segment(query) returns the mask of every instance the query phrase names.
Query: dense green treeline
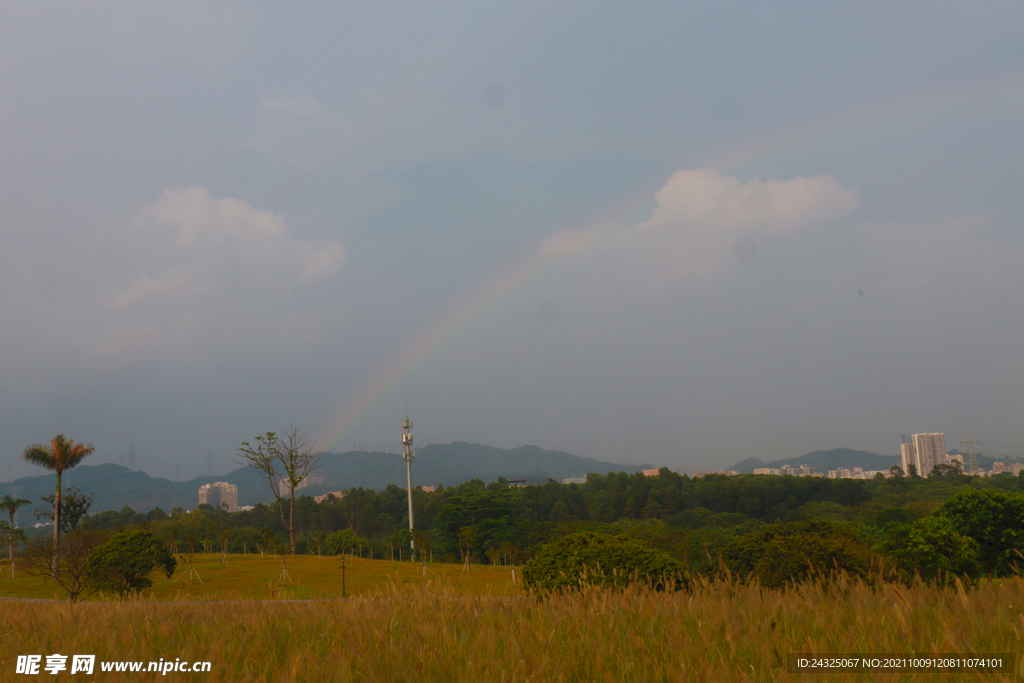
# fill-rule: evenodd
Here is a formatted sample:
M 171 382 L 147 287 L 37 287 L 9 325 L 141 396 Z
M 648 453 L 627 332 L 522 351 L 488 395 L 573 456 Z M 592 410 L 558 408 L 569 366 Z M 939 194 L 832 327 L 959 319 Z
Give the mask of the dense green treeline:
M 564 485 L 551 480 L 540 486 L 510 487 L 503 481 L 486 485 L 478 479 L 432 492 L 414 489 L 417 547 L 430 559 L 483 563 L 519 563 L 535 555 L 542 545 L 581 530 L 621 535 L 670 554 L 697 572 L 713 572 L 720 567 L 723 551 L 778 525 L 812 521 L 840 525 L 861 546 L 884 552 L 908 572 L 966 571 L 971 562 L 949 565 L 934 558 L 922 564 L 906 545 L 930 540 L 936 558 L 953 551 L 977 555 L 977 571 L 1005 575 L 1016 559 L 1015 514 L 1024 522 L 1024 478 L 1001 475 L 990 478 L 970 477 L 954 472 L 928 478 L 897 477 L 862 480 L 760 475 L 686 477 L 663 468 L 658 477 L 621 473 L 589 476 L 587 483 Z M 407 558 L 409 539 L 406 491 L 395 485 L 379 491 L 356 488 L 318 504 L 306 495 L 295 500 L 296 552 L 353 552 L 363 556 Z M 163 538 L 177 552 L 196 550 L 238 552 L 275 552 L 287 539 L 276 505 L 261 505 L 234 514 L 204 506 L 187 513 L 178 507 L 169 514 L 157 508 L 143 515 L 129 508 L 86 516 L 82 524 L 96 530 L 144 526 Z M 1007 507 L 1000 538 L 984 538 L 982 528 L 992 520 L 970 519 L 975 498 L 964 499 L 965 493 L 984 495 L 984 504 Z M 781 550 L 795 543 L 814 548 L 817 540 L 772 540 Z M 942 528 L 961 534 L 953 548 Z M 945 538 L 948 545 L 938 549 L 939 538 Z M 968 540 L 977 536 L 977 550 Z M 936 514 L 946 521 L 936 526 Z

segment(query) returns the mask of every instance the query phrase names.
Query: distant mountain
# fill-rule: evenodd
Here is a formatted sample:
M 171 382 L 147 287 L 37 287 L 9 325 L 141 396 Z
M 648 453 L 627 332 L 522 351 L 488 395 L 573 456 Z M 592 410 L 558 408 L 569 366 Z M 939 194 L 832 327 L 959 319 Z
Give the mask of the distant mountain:
M 412 469 L 413 485 L 454 485 L 476 478 L 491 482 L 503 476 L 507 479 L 523 479 L 530 483 L 544 483 L 549 478 L 560 479 L 593 473 L 632 472 L 651 466 L 611 463 L 531 446 L 503 449 L 464 442 L 448 444 L 431 444 L 417 450 Z M 82 465 L 64 474 L 62 483 L 96 495 L 90 513 L 110 509 L 118 510 L 127 505 L 139 513 L 158 506 L 169 513 L 175 506 L 192 510 L 197 504 L 199 486 L 223 480 L 238 486 L 240 506 L 271 500 L 269 485 L 250 468 L 240 468 L 223 475 L 199 477 L 185 482 L 175 482 L 113 464 L 92 465 Z M 380 490 L 391 484 L 405 488 L 405 466 L 401 455 L 393 453 L 355 451 L 344 453 L 325 453 L 308 487 L 301 490 L 302 494 L 315 495 L 358 487 Z M 50 474 L 0 483 L 0 494 L 14 492 L 20 497 L 35 501 L 54 492 L 56 478 Z M 20 524 L 34 523 L 33 517 L 19 519 Z
M 784 465 L 796 466 L 805 464 L 813 468 L 818 472 L 824 473 L 841 467 L 846 468 L 860 467 L 866 470 L 878 470 L 889 469 L 892 465 L 901 463 L 900 456 L 884 456 L 869 452 L 843 448 L 839 448 L 826 451 L 815 451 L 799 457 L 767 462 L 754 458 L 749 458 L 739 462 L 728 469 L 743 473 L 752 473 L 755 468 L 779 468 Z

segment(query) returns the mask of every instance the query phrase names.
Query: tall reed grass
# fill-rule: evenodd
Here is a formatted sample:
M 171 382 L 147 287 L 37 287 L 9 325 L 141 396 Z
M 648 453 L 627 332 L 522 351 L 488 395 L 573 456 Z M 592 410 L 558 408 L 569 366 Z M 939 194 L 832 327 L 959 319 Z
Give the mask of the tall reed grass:
M 5 603 L 0 606 L 0 679 L 13 681 L 17 654 L 96 654 L 98 660 L 210 660 L 211 674 L 168 674 L 167 680 L 248 681 L 517 682 L 798 681 L 1020 680 L 1021 661 L 1016 674 L 860 674 L 850 673 L 788 674 L 785 667 L 788 653 L 1017 653 L 1019 661 L 1024 623 L 1024 579 L 984 584 L 977 588 L 882 585 L 876 588 L 841 580 L 838 584 L 808 583 L 781 592 L 726 581 L 703 581 L 687 592 L 662 593 L 641 589 L 619 592 L 595 589 L 544 598 L 464 596 L 450 583 L 391 585 L 373 597 L 299 602 L 271 601 L 181 602 Z M 148 680 L 145 674 L 119 674 L 125 680 Z

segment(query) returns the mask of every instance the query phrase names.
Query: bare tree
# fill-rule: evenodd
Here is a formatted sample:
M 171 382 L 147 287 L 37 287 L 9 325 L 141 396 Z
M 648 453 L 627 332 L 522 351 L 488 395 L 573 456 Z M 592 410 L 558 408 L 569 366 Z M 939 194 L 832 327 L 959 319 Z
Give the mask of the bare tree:
M 319 465 L 322 453 L 315 450 L 315 443 L 293 426 L 289 431 L 282 435 L 272 432 L 255 437 L 255 445 L 245 441 L 238 449 L 243 464 L 252 467 L 268 480 L 273 494 L 277 500 L 283 525 L 289 537 L 290 553 L 295 553 L 294 514 L 295 490 Z M 285 497 L 289 503 L 289 511 L 286 519 L 285 512 Z
M 96 591 L 101 577 L 89 571 L 88 559 L 94 549 L 107 539 L 108 535 L 102 532 L 84 531 L 80 530 L 60 537 L 58 549 L 50 538 L 37 537 L 30 540 L 24 554 L 29 573 L 53 579 L 67 592 L 69 601 L 74 602 Z

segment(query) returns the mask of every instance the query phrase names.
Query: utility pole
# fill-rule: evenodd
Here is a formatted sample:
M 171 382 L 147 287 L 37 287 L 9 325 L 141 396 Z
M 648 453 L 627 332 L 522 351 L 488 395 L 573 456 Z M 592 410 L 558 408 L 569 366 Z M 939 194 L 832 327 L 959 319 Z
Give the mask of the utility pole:
M 413 436 L 411 432 L 413 426 L 413 422 L 409 420 L 406 406 L 406 414 L 402 424 L 403 430 L 402 438 L 403 450 L 403 455 L 407 468 L 407 484 L 409 516 L 410 547 L 413 552 L 415 551 L 415 541 L 413 533 L 414 527 L 413 501 L 412 497 L 411 474 L 411 462 L 415 455 L 412 448 L 413 440 Z
M 975 451 L 973 435 L 969 432 L 966 439 L 960 443 L 967 446 L 968 452 L 967 474 L 975 475 L 978 469 L 976 452 Z

